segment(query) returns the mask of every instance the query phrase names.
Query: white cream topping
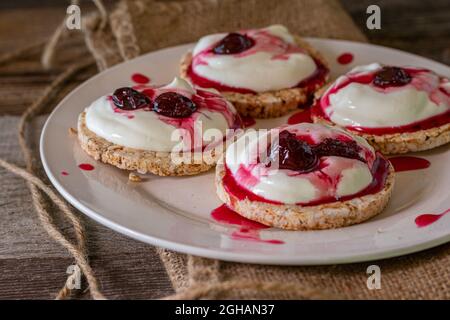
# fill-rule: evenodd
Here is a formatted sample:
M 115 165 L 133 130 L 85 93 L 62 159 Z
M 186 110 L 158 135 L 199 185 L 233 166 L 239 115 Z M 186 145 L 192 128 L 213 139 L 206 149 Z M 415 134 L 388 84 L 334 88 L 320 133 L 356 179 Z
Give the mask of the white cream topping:
M 354 162 L 356 160 L 349 160 L 353 162 L 352 167 L 344 170 L 341 173 L 341 180 L 337 186 L 336 195 L 339 197 L 341 197 L 354 194 L 364 189 L 370 184 L 373 179 L 372 175 L 367 165 L 360 161 Z M 340 159 L 332 159 L 335 160 L 340 161 Z M 337 157 L 328 157 L 331 158 L 339 158 Z M 350 159 L 346 159 L 347 161 Z
M 352 135 L 341 130 L 316 124 L 303 123 L 281 128 L 297 134 L 308 135 L 316 144 L 327 138 L 343 135 L 353 138 L 365 152 L 367 163 L 355 159 L 351 159 L 334 156 L 323 157 L 320 159 L 327 164 L 320 172 L 316 170 L 309 173 L 298 174 L 294 171 L 284 169 L 274 170 L 266 168 L 264 164 L 255 164 L 258 152 L 256 145 L 260 144 L 260 150 L 266 150 L 267 134 L 258 135 L 253 131 L 249 131 L 227 149 L 225 162 L 239 184 L 255 194 L 269 200 L 276 201 L 287 204 L 306 203 L 329 197 L 342 197 L 354 194 L 364 189 L 372 182 L 373 178 L 369 166 L 371 166 L 376 156 L 374 150 L 364 139 Z M 249 179 L 247 173 L 241 180 L 239 171 L 244 167 L 252 173 Z M 321 179 L 325 174 L 338 184 L 331 186 L 325 181 Z M 249 143 L 245 149 L 245 138 Z
M 381 68 L 382 67 L 380 63 L 376 63 L 375 61 L 375 63 L 364 65 L 356 66 L 351 69 L 348 73 L 363 73 L 377 70 Z
M 143 109 L 129 111 L 125 111 L 115 108 L 109 96 L 102 96 L 91 104 L 86 110 L 86 124 L 87 128 L 99 136 L 111 142 L 122 146 L 145 150 L 154 151 L 168 152 L 172 151 L 175 146 L 179 146 L 180 140 L 173 139 L 172 134 L 178 128 L 161 120 L 157 113 Z M 195 112 L 192 116 L 191 115 L 194 127 L 202 128 L 203 133 L 210 129 L 217 129 L 225 136 L 228 125 L 226 118 L 222 113 L 203 109 L 199 112 Z M 171 83 L 166 86 L 159 88 L 159 90 L 168 91 L 174 90 L 181 94 L 188 96 L 194 94 L 195 90 L 189 83 L 184 80 L 176 77 Z M 201 136 L 201 131 L 195 131 L 197 141 L 208 143 Z M 186 142 L 184 150 L 190 150 L 194 147 L 192 142 Z M 230 105 L 231 111 L 235 109 Z
M 343 126 L 358 126 L 371 128 L 382 127 L 391 127 L 407 125 L 419 121 L 447 112 L 450 108 L 449 99 L 443 99 L 438 104 L 430 99 L 430 95 L 428 91 L 418 90 L 415 86 L 415 82 L 421 81 L 421 86 L 426 82 L 435 87 L 435 91 L 439 86 L 439 77 L 431 72 L 417 77 L 421 77 L 421 79 L 413 79 L 412 83 L 401 87 L 393 87 L 385 90 L 366 84 L 357 83 L 353 82 L 348 85 L 329 95 L 330 105 L 324 110 L 333 123 Z M 373 71 L 382 67 L 378 63 L 354 68 L 350 73 L 361 73 Z M 341 76 L 332 87 L 346 80 L 345 76 Z M 445 88 L 446 84 L 441 85 Z
M 302 80 L 313 74 L 316 69 L 316 65 L 313 59 L 309 55 L 299 52 L 288 53 L 284 58 L 280 59 L 273 58 L 279 48 L 275 47 L 272 48 L 266 43 L 260 45 L 265 47 L 260 51 L 257 50 L 259 37 L 258 30 L 250 30 L 247 34 L 254 37 L 256 42 L 255 47 L 255 52 L 248 54 L 243 53 L 231 55 L 217 55 L 203 54 L 202 51 L 210 48 L 227 35 L 226 33 L 216 34 L 206 36 L 200 39 L 193 51 L 195 63 L 195 56 L 199 54 L 203 63 L 193 64 L 193 71 L 198 75 L 225 85 L 233 87 L 249 89 L 258 92 L 277 90 L 294 87 Z M 274 37 L 282 39 L 285 42 L 294 45 L 293 37 L 285 27 L 280 25 L 273 25 L 262 30 Z M 251 47 L 249 51 L 254 50 Z
M 195 94 L 196 91 L 195 90 L 191 84 L 187 81 L 179 77 L 175 77 L 172 81 L 172 82 L 162 87 L 162 89 L 173 89 L 179 91 L 181 90 L 185 92 L 185 93 L 189 93 L 191 95 Z

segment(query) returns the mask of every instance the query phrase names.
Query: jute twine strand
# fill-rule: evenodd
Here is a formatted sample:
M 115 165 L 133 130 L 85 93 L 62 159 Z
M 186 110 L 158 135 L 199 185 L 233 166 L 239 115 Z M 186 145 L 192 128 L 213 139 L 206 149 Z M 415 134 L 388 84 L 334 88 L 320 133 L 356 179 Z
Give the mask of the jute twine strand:
M 47 40 L 42 40 L 40 41 L 32 44 L 11 52 L 7 52 L 1 55 L 0 56 L 0 66 L 26 55 L 39 52 L 44 47 L 47 42 Z
M 49 69 L 50 69 L 53 63 L 55 49 L 59 41 L 63 34 L 65 34 L 66 28 L 66 22 L 64 18 L 63 20 L 57 28 L 53 34 L 47 42 L 44 48 L 44 50 L 41 56 L 41 62 L 44 68 L 48 70 Z
M 64 17 L 48 41 L 47 41 L 41 56 L 41 62 L 42 66 L 46 69 L 50 69 L 53 63 L 55 50 L 58 43 L 64 34 L 65 35 L 67 30 L 66 25 L 66 18 Z M 80 1 L 76 0 L 72 0 L 71 3 L 73 5 L 78 5 Z
M 67 33 L 66 22 L 66 18 L 64 17 L 59 25 L 50 38 L 46 43 L 44 50 L 41 57 L 41 63 L 45 69 L 51 69 L 54 59 L 54 55 L 56 50 L 56 47 L 59 42 Z M 106 9 L 104 5 L 101 0 L 92 0 L 99 12 L 101 19 L 100 28 L 105 28 L 108 21 L 108 17 Z M 73 5 L 79 5 L 79 0 L 72 0 L 71 3 Z

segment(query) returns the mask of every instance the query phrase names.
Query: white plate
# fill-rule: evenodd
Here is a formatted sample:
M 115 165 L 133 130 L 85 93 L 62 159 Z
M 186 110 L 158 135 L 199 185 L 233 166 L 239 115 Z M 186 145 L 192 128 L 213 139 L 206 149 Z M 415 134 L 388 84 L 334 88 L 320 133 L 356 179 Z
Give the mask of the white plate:
M 140 183 L 129 183 L 127 173 L 113 167 L 96 162 L 82 152 L 75 138 L 68 135 L 68 127 L 76 127 L 77 115 L 96 98 L 110 92 L 115 88 L 131 84 L 130 76 L 134 73 L 139 72 L 150 76 L 153 83 L 169 82 L 177 73 L 177 65 L 181 55 L 193 45 L 184 45 L 150 53 L 107 70 L 86 81 L 63 100 L 50 116 L 43 130 L 41 138 L 41 157 L 46 172 L 57 190 L 72 204 L 90 217 L 110 228 L 136 239 L 158 246 L 181 252 L 218 259 L 242 262 L 287 265 L 333 264 L 365 261 L 401 255 L 429 248 L 450 241 L 450 213 L 428 227 L 418 228 L 413 220 L 421 213 L 439 213 L 450 208 L 450 169 L 450 153 L 448 145 L 419 155 L 432 162 L 429 169 L 398 173 L 394 193 L 389 205 L 384 212 L 369 221 L 353 226 L 334 230 L 299 232 L 266 229 L 260 232 L 261 239 L 281 239 L 285 244 L 275 244 L 235 239 L 229 235 L 238 227 L 215 222 L 210 215 L 211 210 L 220 205 L 213 183 L 213 171 L 199 176 L 174 178 L 149 175 L 147 181 Z M 333 78 L 356 65 L 376 62 L 390 64 L 424 66 L 450 78 L 450 67 L 409 53 L 373 45 L 343 41 L 320 39 L 310 39 L 311 43 L 324 53 L 331 65 Z M 355 58 L 351 64 L 339 65 L 335 58 L 343 52 L 351 52 Z M 286 122 L 287 116 L 278 119 L 258 121 L 257 127 L 274 126 Z M 89 163 L 95 166 L 94 171 L 83 171 L 78 168 L 79 163 Z M 61 175 L 64 170 L 69 175 Z

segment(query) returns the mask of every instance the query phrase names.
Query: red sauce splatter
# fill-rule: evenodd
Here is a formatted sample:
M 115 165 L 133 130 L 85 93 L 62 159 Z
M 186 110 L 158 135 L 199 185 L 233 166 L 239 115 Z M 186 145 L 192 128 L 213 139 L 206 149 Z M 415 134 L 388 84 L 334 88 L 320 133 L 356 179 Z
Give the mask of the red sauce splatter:
M 337 58 L 337 62 L 344 65 L 348 64 L 352 62 L 354 57 L 352 53 L 347 53 L 349 52 L 341 54 Z
M 66 176 L 70 175 L 69 174 L 68 172 L 64 171 L 63 172 L 62 170 L 61 175 Z
M 84 163 L 83 163 L 78 166 L 81 170 L 90 171 L 94 170 L 94 166 L 90 164 Z
M 231 209 L 225 204 L 213 210 L 211 213 L 212 218 L 217 222 L 239 226 L 239 230 L 235 231 L 231 234 L 231 238 L 239 240 L 244 240 L 274 244 L 283 244 L 284 242 L 280 240 L 272 239 L 261 239 L 259 233 L 260 229 L 266 229 L 271 228 L 260 223 L 253 221 L 242 216 L 237 213 Z
M 310 123 L 312 123 L 313 122 L 311 118 L 311 113 L 310 109 L 305 109 L 305 110 L 298 112 L 289 117 L 287 123 L 291 125 L 305 122 Z
M 410 156 L 399 156 L 397 157 L 393 157 L 389 158 L 389 160 L 393 166 L 396 172 L 398 172 L 416 170 L 424 169 L 430 167 L 431 163 L 427 160 L 423 158 L 416 157 Z
M 248 127 L 252 126 L 256 124 L 256 122 L 254 118 L 250 116 L 241 116 L 242 124 L 243 122 L 244 127 Z
M 150 81 L 150 79 L 146 76 L 142 74 L 138 73 L 136 73 L 131 76 L 132 81 L 139 84 L 148 84 Z
M 423 214 L 416 217 L 415 222 L 416 224 L 419 228 L 428 226 L 441 218 L 450 211 L 450 209 L 447 209 L 447 210 L 439 214 Z

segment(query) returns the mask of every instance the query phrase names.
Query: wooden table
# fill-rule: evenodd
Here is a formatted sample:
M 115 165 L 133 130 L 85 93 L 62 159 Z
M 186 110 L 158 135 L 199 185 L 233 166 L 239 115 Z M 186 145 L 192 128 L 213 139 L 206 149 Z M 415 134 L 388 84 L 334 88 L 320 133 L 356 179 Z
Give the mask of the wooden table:
M 16 216 L 12 204 L 27 192 L 24 183 L 19 179 L 9 175 L 5 182 L 11 186 L 10 191 L 7 195 L 0 195 L 0 298 L 52 298 L 64 282 L 66 269 L 73 261 L 63 249 L 49 239 L 37 222 L 31 203 L 27 203 L 28 209 L 26 216 Z M 344 6 L 373 43 L 389 46 L 419 54 L 450 65 L 450 2 L 446 0 L 436 0 L 429 2 L 418 0 L 366 0 L 362 1 L 342 0 Z M 155 298 L 170 294 L 172 289 L 163 267 L 152 247 L 130 239 L 109 230 L 88 220 L 90 257 L 94 269 L 101 283 L 102 289 L 108 298 Z M 56 0 L 35 1 L 29 0 L 17 0 L 13 2 L 0 3 L 0 54 L 48 37 L 60 22 L 65 13 L 66 4 Z M 38 97 L 46 87 L 64 67 L 66 61 L 59 61 L 59 67 L 47 72 L 40 67 L 36 56 L 21 59 L 17 62 L 0 67 L 0 115 L 18 115 Z M 382 29 L 370 31 L 365 28 L 366 15 L 365 10 L 369 4 L 377 4 L 381 7 Z M 81 35 L 72 37 L 68 42 L 72 49 L 72 55 L 65 58 L 69 60 L 86 54 Z M 96 70 L 92 68 L 73 80 L 59 96 L 59 99 L 73 88 L 94 74 Z M 8 155 L 7 150 L 1 150 L 0 155 L 20 164 L 20 160 Z M 85 1 L 81 3 L 83 10 L 91 8 L 91 4 Z

